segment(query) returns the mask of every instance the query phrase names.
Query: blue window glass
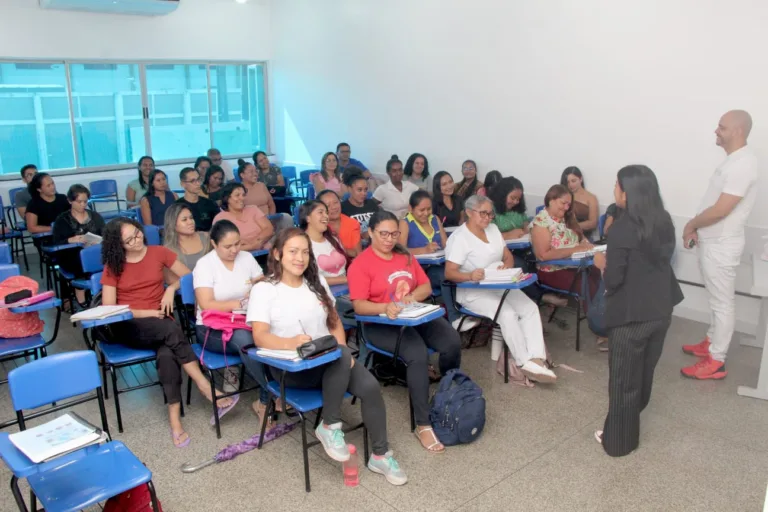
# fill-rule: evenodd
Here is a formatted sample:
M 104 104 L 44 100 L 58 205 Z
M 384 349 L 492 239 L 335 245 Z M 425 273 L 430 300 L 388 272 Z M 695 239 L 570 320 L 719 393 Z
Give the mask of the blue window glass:
M 251 65 L 214 65 L 210 67 L 214 146 L 225 155 L 253 153 L 257 150 L 267 150 L 267 126 L 264 91 L 264 67 L 261 63 Z

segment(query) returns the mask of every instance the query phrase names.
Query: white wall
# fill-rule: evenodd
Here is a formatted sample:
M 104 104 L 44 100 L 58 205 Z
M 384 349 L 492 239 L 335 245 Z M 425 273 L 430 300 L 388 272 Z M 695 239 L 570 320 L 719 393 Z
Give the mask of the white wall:
M 316 165 L 321 155 L 342 139 L 352 143 L 353 155 L 380 171 L 392 152 L 403 158 L 416 151 L 427 154 L 433 172 L 444 168 L 458 177 L 463 159 L 474 158 L 482 175 L 493 168 L 518 177 L 525 183 L 527 196 L 538 201 L 567 165 L 577 165 L 585 172 L 586 182 L 605 208 L 610 203 L 617 170 L 628 163 L 646 163 L 657 173 L 668 208 L 680 227 L 694 214 L 711 173 L 724 156 L 713 135 L 720 114 L 738 107 L 751 111 L 756 123 L 750 141 L 764 162 L 768 162 L 768 71 L 759 62 L 768 43 L 768 3 L 751 0 L 666 0 L 597 0 L 532 2 L 520 0 L 390 0 L 386 2 L 362 2 L 355 0 L 278 0 L 271 5 L 274 150 L 297 165 Z M 759 201 L 750 220 L 748 252 L 763 245 L 758 235 L 768 224 L 768 201 Z M 700 319 L 707 307 L 701 289 L 686 287 L 688 298 L 679 310 Z M 700 280 L 694 254 L 687 251 L 676 258 L 677 270 L 683 279 Z M 755 302 L 739 298 L 740 325 L 756 320 Z M 739 288 L 748 292 L 751 276 L 747 266 L 740 271 Z M 761 196 L 766 192 L 766 177 L 761 173 Z

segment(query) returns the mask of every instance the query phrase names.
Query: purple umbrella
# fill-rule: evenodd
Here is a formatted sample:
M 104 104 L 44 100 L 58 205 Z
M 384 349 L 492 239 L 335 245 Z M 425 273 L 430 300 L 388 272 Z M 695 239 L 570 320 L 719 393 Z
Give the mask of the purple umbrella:
M 227 446 L 217 453 L 214 457 L 196 465 L 188 463 L 183 464 L 181 468 L 182 472 L 187 473 L 191 473 L 213 464 L 231 460 L 239 455 L 250 451 L 257 448 L 259 440 L 259 433 L 238 443 L 232 444 Z M 285 424 L 279 424 L 266 432 L 264 438 L 264 442 L 269 442 L 290 432 L 299 424 L 297 423 L 287 423 Z

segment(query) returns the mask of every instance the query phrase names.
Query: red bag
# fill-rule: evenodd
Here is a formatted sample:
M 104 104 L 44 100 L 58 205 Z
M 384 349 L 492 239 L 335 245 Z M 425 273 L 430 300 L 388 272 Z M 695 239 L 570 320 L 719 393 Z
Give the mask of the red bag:
M 143 484 L 111 498 L 107 501 L 102 512 L 152 512 L 151 496 L 147 484 Z M 162 512 L 162 507 L 158 499 L 158 511 Z
M 44 329 L 44 323 L 39 317 L 38 312 L 32 312 L 16 314 L 7 309 L 0 309 L 0 338 L 17 338 L 30 336 L 42 333 Z M 37 282 L 30 278 L 25 276 L 13 276 L 3 280 L 0 284 L 0 297 L 4 297 L 12 293 L 22 290 L 30 290 L 34 296 L 38 291 L 39 286 Z

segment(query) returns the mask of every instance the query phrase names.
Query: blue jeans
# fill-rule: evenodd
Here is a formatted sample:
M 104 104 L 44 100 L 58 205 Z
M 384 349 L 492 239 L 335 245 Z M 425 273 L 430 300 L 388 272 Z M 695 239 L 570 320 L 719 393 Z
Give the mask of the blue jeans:
M 252 359 L 240 351 L 242 347 L 253 344 L 253 340 L 251 331 L 240 329 L 236 329 L 231 339 L 227 342 L 225 347 L 222 341 L 222 332 L 218 330 L 208 328 L 197 324 L 196 329 L 198 343 L 204 344 L 205 350 L 209 350 L 223 354 L 235 354 L 240 356 L 249 376 L 257 382 L 260 387 L 260 402 L 267 405 L 269 398 L 269 394 L 267 390 L 267 379 L 264 366 L 259 362 Z
M 451 287 L 443 285 L 444 277 L 444 265 L 430 265 L 426 267 L 426 272 L 433 290 L 438 288 L 441 290 L 441 294 L 447 313 L 449 322 L 453 322 L 461 317 L 461 315 L 455 307 L 451 291 Z

